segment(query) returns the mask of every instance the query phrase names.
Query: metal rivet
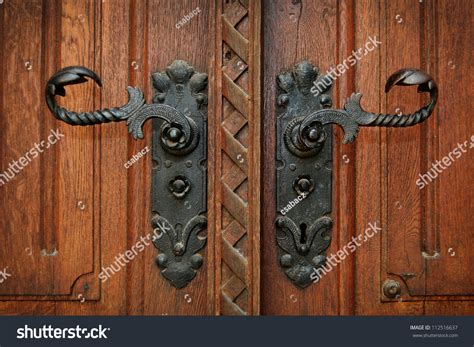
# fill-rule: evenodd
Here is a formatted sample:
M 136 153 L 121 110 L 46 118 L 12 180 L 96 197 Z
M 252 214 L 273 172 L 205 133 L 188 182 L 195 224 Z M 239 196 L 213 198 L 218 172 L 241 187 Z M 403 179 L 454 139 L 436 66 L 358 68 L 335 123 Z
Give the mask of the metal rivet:
M 303 192 L 307 192 L 309 191 L 311 187 L 311 183 L 308 179 L 304 178 L 303 178 L 298 181 L 298 186 L 299 190 Z
M 170 160 L 166 160 L 164 163 L 164 164 L 166 168 L 170 168 L 172 166 L 172 162 Z
M 189 168 L 192 167 L 192 162 L 193 161 L 190 160 L 186 161 L 185 165 L 187 165 L 185 166 Z
M 295 171 L 296 170 L 296 166 L 293 162 L 292 164 L 290 164 L 289 168 L 291 171 Z
M 386 297 L 391 299 L 395 299 L 400 296 L 401 291 L 401 287 L 399 282 L 394 280 L 389 279 L 384 282 L 383 287 L 383 292 Z

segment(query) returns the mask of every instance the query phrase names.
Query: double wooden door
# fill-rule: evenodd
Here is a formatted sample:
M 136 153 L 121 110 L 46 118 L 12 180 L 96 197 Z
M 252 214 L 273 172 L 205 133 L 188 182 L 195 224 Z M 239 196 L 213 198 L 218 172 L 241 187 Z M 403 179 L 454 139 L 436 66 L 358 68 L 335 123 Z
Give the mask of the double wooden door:
M 472 49 L 472 7 L 468 0 L 398 0 L 394 1 L 316 0 L 312 1 L 204 0 L 174 1 L 160 0 L 5 0 L 0 6 L 1 132 L 0 241 L 0 314 L 70 315 L 81 314 L 118 315 L 315 315 L 474 314 L 474 284 L 472 240 L 474 228 L 473 207 L 474 163 L 469 146 L 420 190 L 419 179 L 466 141 L 472 143 L 474 124 L 471 116 L 473 77 L 469 60 Z M 286 277 L 280 265 L 276 238 L 276 152 L 277 75 L 303 60 L 309 60 L 323 72 L 338 65 L 373 38 L 380 43 L 337 78 L 333 91 L 333 107 L 341 107 L 354 90 L 363 93 L 363 107 L 381 113 L 413 112 L 425 101 L 410 88 L 397 88 L 385 95 L 382 89 L 388 75 L 402 67 L 419 67 L 433 76 L 440 90 L 436 112 L 422 125 L 404 129 L 363 128 L 354 144 L 342 144 L 342 131 L 334 126 L 332 157 L 332 235 L 327 254 L 335 254 L 374 222 L 381 230 L 319 281 L 301 290 Z M 98 89 L 91 83 L 68 87 L 68 96 L 62 103 L 73 110 L 89 110 L 125 104 L 127 96 L 123 89 L 128 85 L 139 86 L 151 101 L 150 73 L 165 69 L 175 59 L 187 60 L 196 70 L 208 73 L 207 245 L 201 253 L 205 261 L 190 285 L 178 290 L 162 277 L 154 261 L 157 253 L 153 246 L 147 247 L 105 282 L 98 275 L 150 231 L 151 157 L 146 155 L 127 168 L 124 164 L 151 144 L 151 125 L 146 127 L 144 141 L 131 140 L 122 124 L 107 124 L 96 127 L 71 127 L 52 118 L 43 100 L 43 89 L 50 75 L 66 65 L 86 66 L 99 73 L 105 87 Z M 9 167 L 57 129 L 63 136 L 29 161 L 11 179 L 6 177 Z M 395 291 L 393 298 L 384 291 L 389 283 Z

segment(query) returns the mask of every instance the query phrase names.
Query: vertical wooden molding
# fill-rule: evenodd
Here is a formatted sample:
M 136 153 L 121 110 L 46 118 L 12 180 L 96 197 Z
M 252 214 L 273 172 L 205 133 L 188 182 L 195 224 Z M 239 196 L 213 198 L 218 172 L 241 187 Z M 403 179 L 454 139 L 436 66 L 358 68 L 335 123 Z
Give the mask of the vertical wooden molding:
M 260 198 L 261 176 L 260 172 L 261 136 L 261 66 L 261 1 L 232 1 L 218 0 L 212 27 L 216 33 L 211 72 L 211 88 L 213 89 L 210 116 L 215 117 L 210 123 L 210 153 L 213 182 L 210 210 L 213 217 L 215 237 L 214 258 L 215 287 L 214 296 L 215 300 L 214 313 L 225 315 L 259 315 L 260 259 Z
M 335 219 L 333 230 L 338 230 L 339 234 L 338 250 L 351 241 L 356 234 L 355 224 L 356 220 L 355 166 L 346 164 L 343 160 L 344 155 L 350 158 L 355 158 L 357 142 L 350 144 L 342 144 L 343 131 L 337 127 L 333 127 L 336 138 L 334 145 L 333 175 L 335 192 L 333 199 L 333 208 Z M 338 2 L 337 49 L 337 61 L 341 62 L 352 54 L 352 50 L 356 49 L 355 42 L 355 0 L 342 0 Z M 339 267 L 338 279 L 339 285 L 339 315 L 353 315 L 355 311 L 355 256 L 347 258 Z M 339 106 L 344 105 L 346 98 L 355 90 L 355 68 L 349 70 L 338 79 L 336 94 Z

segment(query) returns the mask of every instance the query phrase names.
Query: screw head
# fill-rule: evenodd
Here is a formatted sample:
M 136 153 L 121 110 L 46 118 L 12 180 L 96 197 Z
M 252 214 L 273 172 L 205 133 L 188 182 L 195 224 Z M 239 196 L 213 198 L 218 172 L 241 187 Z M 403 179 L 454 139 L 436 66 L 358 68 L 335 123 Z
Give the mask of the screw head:
M 401 291 L 401 287 L 399 282 L 394 280 L 389 279 L 384 282 L 383 288 L 383 292 L 387 298 L 394 299 L 396 298 L 400 295 Z
M 180 129 L 173 127 L 171 127 L 168 131 L 167 135 L 168 135 L 169 140 L 170 140 L 173 142 L 178 142 L 182 135 L 182 133 Z
M 184 197 L 189 191 L 191 187 L 190 183 L 186 177 L 182 175 L 178 175 L 173 178 L 169 181 L 168 187 L 171 192 L 175 197 L 180 199 Z
M 181 179 L 177 179 L 172 183 L 173 187 L 173 190 L 178 193 L 182 193 L 185 189 L 186 187 L 186 183 Z
M 319 132 L 316 128 L 312 128 L 309 132 L 308 135 L 308 139 L 309 139 L 314 142 L 315 141 L 317 140 L 319 136 Z
M 161 268 L 165 266 L 166 266 L 167 260 L 168 260 L 166 255 L 162 253 L 156 257 L 155 261 L 158 267 L 159 266 Z
M 298 182 L 298 187 L 300 191 L 304 192 L 308 192 L 310 190 L 311 186 L 311 182 L 306 178 L 301 178 Z
M 194 254 L 190 259 L 191 266 L 193 269 L 197 269 L 201 267 L 203 263 L 203 257 L 199 254 Z
M 175 254 L 179 256 L 183 254 L 185 250 L 184 244 L 181 242 L 177 242 L 174 247 L 173 250 Z
M 298 247 L 298 252 L 302 255 L 306 255 L 309 251 L 310 250 L 308 246 L 309 245 L 303 244 Z
M 293 184 L 293 188 L 297 193 L 301 195 L 303 194 L 307 194 L 311 193 L 314 189 L 315 185 L 313 179 L 308 175 L 301 175 L 294 179 Z

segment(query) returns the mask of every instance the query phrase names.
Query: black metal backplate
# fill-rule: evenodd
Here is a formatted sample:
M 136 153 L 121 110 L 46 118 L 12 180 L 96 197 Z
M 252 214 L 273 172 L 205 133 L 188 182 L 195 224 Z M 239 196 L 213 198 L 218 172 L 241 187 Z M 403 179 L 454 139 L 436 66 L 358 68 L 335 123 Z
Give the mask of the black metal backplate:
M 207 205 L 207 78 L 204 74 L 195 73 L 193 68 L 182 61 L 175 61 L 165 72 L 153 74 L 154 101 L 171 106 L 186 116 L 194 126 L 194 144 L 191 150 L 185 148 L 172 151 L 164 144 L 167 133 L 173 125 L 153 118 L 153 152 L 152 187 L 152 211 L 154 215 L 152 222 L 155 232 L 154 244 L 160 251 L 156 259 L 157 264 L 161 269 L 162 275 L 178 288 L 185 287 L 194 277 L 198 268 L 202 265 L 203 257 L 197 252 L 204 247 L 207 239 L 205 234 Z
M 277 136 L 276 159 L 276 182 L 277 202 L 276 235 L 279 248 L 279 261 L 286 274 L 295 285 L 302 288 L 308 286 L 315 278 L 315 269 L 325 264 L 325 252 L 330 242 L 330 231 L 332 222 L 329 216 L 331 212 L 332 168 L 332 130 L 331 125 L 320 126 L 314 124 L 314 145 L 305 146 L 299 138 L 299 126 L 303 118 L 314 111 L 331 106 L 330 86 L 319 95 L 315 95 L 313 82 L 318 81 L 322 78 L 315 67 L 308 62 L 304 61 L 295 66 L 293 70 L 283 72 L 278 76 L 277 113 L 276 132 Z

